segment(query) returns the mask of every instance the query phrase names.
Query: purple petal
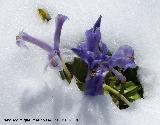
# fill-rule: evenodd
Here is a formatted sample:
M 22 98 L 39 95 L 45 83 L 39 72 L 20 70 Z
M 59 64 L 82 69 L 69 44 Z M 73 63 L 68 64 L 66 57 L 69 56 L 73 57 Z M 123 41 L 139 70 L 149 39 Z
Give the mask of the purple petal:
M 133 62 L 129 62 L 131 63 L 128 63 L 125 67 L 123 71 L 124 71 L 129 68 L 136 68 L 137 65 Z
M 95 54 L 99 54 L 100 53 L 99 49 L 99 45 L 101 37 L 100 28 L 101 20 L 102 16 L 100 16 L 94 25 L 92 29 L 91 27 L 91 29 L 86 31 L 85 36 L 86 34 L 86 38 L 87 44 L 86 42 L 87 48 L 87 50 L 90 51 L 94 52 Z
M 98 19 L 94 25 L 93 27 L 94 31 L 98 28 L 100 28 L 101 20 L 102 16 L 100 15 Z
M 101 62 L 101 60 L 96 60 L 92 59 L 92 62 L 89 64 L 91 64 L 89 68 L 90 69 L 97 69 L 99 65 Z
M 119 48 L 112 56 L 111 61 L 110 59 L 110 63 L 113 67 L 118 66 L 120 68 L 124 68 L 125 71 L 127 68 L 135 68 L 136 65 L 134 61 L 134 50 L 132 49 L 133 48 L 127 45 L 125 45 L 120 47 Z
M 108 63 L 105 63 L 101 62 L 101 63 L 97 69 L 96 71 L 96 75 L 102 75 L 104 78 L 109 71 L 109 68 Z
M 46 71 L 48 67 L 56 69 L 58 71 L 62 71 L 63 69 L 63 65 L 58 55 L 58 54 L 55 53 L 55 55 L 48 54 L 48 62 L 44 68 L 44 71 Z
M 111 70 L 114 74 L 120 81 L 125 82 L 126 80 L 125 76 L 122 75 L 124 74 L 122 74 L 116 70 L 112 68 L 112 70 Z
M 102 54 L 107 55 L 109 51 L 109 50 L 105 43 L 101 42 L 99 45 L 101 46 L 99 46 L 102 53 Z
M 25 49 L 30 49 L 25 45 L 25 41 L 19 38 L 19 36 L 16 37 L 16 42 L 17 46 L 27 48 Z
M 83 60 L 88 64 L 88 68 L 91 67 L 92 67 L 92 63 L 93 63 L 95 59 L 95 55 L 94 52 L 88 51 L 85 43 L 81 43 L 77 48 L 72 48 L 71 50 Z
M 47 52 L 51 52 L 52 51 L 52 47 L 46 43 L 38 39 L 33 37 L 26 33 L 22 31 L 23 32 L 20 32 L 18 36 L 15 38 L 17 38 L 16 41 L 17 45 L 20 46 L 25 46 L 25 42 L 29 42 L 35 45 L 36 45 L 41 48 L 47 51 Z
M 99 45 L 101 37 L 100 29 L 99 28 L 94 31 L 96 32 L 93 31 L 93 27 L 92 29 L 86 31 L 85 35 L 86 34 L 87 45 L 86 43 L 87 47 L 87 50 L 90 51 L 94 52 L 95 54 L 99 54 L 100 53 L 99 49 Z
M 134 56 L 134 50 L 132 49 L 133 48 L 127 45 L 122 45 L 124 46 L 120 46 L 117 51 L 113 54 L 113 57 L 117 57 L 115 58 L 122 57 L 128 57 L 126 56 L 130 57 Z
M 78 48 L 72 48 L 71 50 L 77 55 L 87 64 L 89 69 L 91 68 L 94 61 L 94 53 L 89 51 L 86 51 L 82 49 Z
M 53 50 L 50 54 L 49 52 L 48 58 L 49 62 L 49 65 L 51 68 L 56 67 L 59 71 L 63 69 L 63 66 L 59 56 L 58 57 L 58 53 L 57 50 Z
M 86 54 L 83 50 L 76 48 L 72 48 L 71 50 L 82 59 L 85 60 L 86 58 Z
M 55 50 L 59 50 L 60 38 L 62 27 L 66 19 L 67 21 L 68 17 L 61 14 L 58 14 L 56 18 L 55 23 L 56 27 L 54 35 L 54 48 Z
M 85 83 L 85 87 L 84 85 L 85 89 L 84 91 L 85 95 L 87 95 L 91 96 L 102 95 L 103 93 L 103 89 L 102 88 L 104 77 L 100 75 L 96 76 L 94 76 L 88 79 L 86 79 Z

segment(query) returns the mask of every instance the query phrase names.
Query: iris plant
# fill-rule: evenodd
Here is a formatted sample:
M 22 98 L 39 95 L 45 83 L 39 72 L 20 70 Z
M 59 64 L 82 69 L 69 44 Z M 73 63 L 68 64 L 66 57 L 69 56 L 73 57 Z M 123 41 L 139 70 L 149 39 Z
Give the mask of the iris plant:
M 33 36 L 30 35 L 24 32 L 23 31 L 19 33 L 19 34 L 16 38 L 16 43 L 19 47 L 23 47 L 28 48 L 25 44 L 25 42 L 28 42 L 33 44 L 41 48 L 47 52 L 48 54 L 48 62 L 47 66 L 50 66 L 52 68 L 54 67 L 55 68 L 59 70 L 59 71 L 63 69 L 67 72 L 68 73 L 66 73 L 68 77 L 72 77 L 71 76 L 68 70 L 65 65 L 64 61 L 62 59 L 59 48 L 60 40 L 61 30 L 64 23 L 68 18 L 69 17 L 60 14 L 58 15 L 57 16 L 55 20 L 55 24 L 56 26 L 53 41 L 54 41 L 53 45 L 50 45 L 46 43 L 45 42 L 33 37 Z
M 112 72 L 121 82 L 125 82 L 126 80 L 125 76 L 121 75 L 123 74 L 117 70 L 118 67 L 124 71 L 129 68 L 135 68 L 136 66 L 134 60 L 134 51 L 130 46 L 126 45 L 119 47 L 119 49 L 114 53 L 113 53 L 111 57 L 109 53 L 110 53 L 108 48 L 106 44 L 101 41 L 101 34 L 100 30 L 101 20 L 102 16 L 101 15 L 95 23 L 93 27 L 85 32 L 86 39 L 85 42 L 80 43 L 80 45 L 76 48 L 72 48 L 72 51 L 80 57 L 86 64 L 88 68 L 87 75 L 85 79 L 84 87 L 84 91 L 85 95 L 94 96 L 103 94 L 103 87 L 104 79 L 107 74 L 107 73 Z M 28 42 L 33 44 L 41 48 L 47 52 L 48 56 L 49 66 L 52 67 L 58 68 L 60 70 L 64 69 L 65 70 L 68 77 L 71 78 L 71 75 L 61 57 L 61 54 L 59 48 L 61 31 L 63 24 L 68 18 L 69 17 L 59 14 L 56 18 L 56 27 L 54 37 L 54 41 L 53 45 L 50 45 L 22 31 L 19 34 L 16 38 L 17 44 L 18 46 L 28 48 L 25 44 L 25 42 Z
M 103 87 L 104 79 L 105 77 L 108 72 L 112 72 L 120 81 L 125 82 L 126 80 L 125 76 L 123 76 L 121 72 L 119 72 L 114 68 L 117 67 L 122 68 L 124 72 L 127 68 L 135 68 L 136 66 L 134 60 L 134 52 L 132 48 L 130 46 L 126 45 L 122 46 L 111 56 L 109 56 L 109 50 L 107 46 L 101 40 L 101 34 L 100 29 L 101 19 L 102 17 L 100 16 L 92 28 L 86 31 L 85 35 L 86 37 L 86 41 L 80 44 L 77 48 L 72 48 L 73 52 L 77 54 L 81 59 L 85 61 L 88 67 L 88 73 L 85 82 L 85 86 L 84 84 L 85 89 L 84 91 L 86 95 L 91 95 L 91 96 L 103 94 L 103 90 L 102 85 Z

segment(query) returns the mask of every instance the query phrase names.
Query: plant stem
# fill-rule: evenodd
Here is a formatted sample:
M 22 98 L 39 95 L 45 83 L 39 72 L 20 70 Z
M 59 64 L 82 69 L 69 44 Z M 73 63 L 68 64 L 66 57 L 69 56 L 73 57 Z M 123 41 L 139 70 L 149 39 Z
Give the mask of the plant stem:
M 111 92 L 118 97 L 129 106 L 132 104 L 121 94 L 116 90 L 108 85 L 104 84 L 103 86 L 104 90 Z

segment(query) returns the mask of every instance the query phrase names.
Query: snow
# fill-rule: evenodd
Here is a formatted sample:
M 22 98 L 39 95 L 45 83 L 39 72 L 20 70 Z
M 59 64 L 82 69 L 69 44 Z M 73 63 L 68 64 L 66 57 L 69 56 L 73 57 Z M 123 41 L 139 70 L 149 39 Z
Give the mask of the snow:
M 159 97 L 160 93 L 160 65 L 159 61 L 160 53 L 159 49 L 160 45 L 159 41 L 160 37 L 160 1 L 156 0 L 84 0 L 34 0 L 7 0 L 3 1 L 1 0 L 0 3 L 0 52 L 0 124 L 5 125 L 19 125 L 23 124 L 30 125 L 62 125 L 60 124 L 71 125 L 77 124 L 82 125 L 140 125 L 158 125 L 160 120 L 160 101 Z M 50 69 L 46 72 L 43 72 L 47 57 L 45 52 L 38 48 L 32 45 L 28 45 L 30 49 L 28 50 L 18 48 L 15 43 L 15 37 L 19 31 L 23 30 L 28 33 L 51 44 L 55 27 L 54 18 L 59 13 L 67 15 L 70 19 L 65 22 L 62 32 L 61 41 L 61 48 L 65 55 L 64 58 L 67 60 L 71 60 L 73 56 L 69 49 L 76 46 L 79 42 L 84 40 L 84 32 L 91 27 L 100 14 L 103 16 L 102 21 L 102 26 L 101 30 L 102 34 L 102 40 L 106 42 L 111 50 L 113 51 L 121 45 L 126 44 L 132 46 L 135 50 L 136 63 L 140 66 L 138 73 L 144 89 L 144 98 L 133 103 L 133 104 L 130 108 L 123 110 L 119 110 L 112 102 L 110 96 L 99 96 L 92 98 L 84 97 L 82 93 L 77 88 L 74 79 L 69 87 L 66 82 L 60 79 L 56 71 Z M 48 10 L 53 18 L 48 24 L 41 22 L 37 14 L 37 8 L 43 7 Z M 27 118 L 52 119 L 54 122 L 46 122 L 42 121 L 38 122 L 33 121 L 27 122 L 22 121 L 12 122 L 5 122 L 4 118 L 12 119 L 13 118 Z M 68 121 L 63 121 L 60 119 L 65 119 Z M 59 121 L 55 121 L 54 119 L 59 119 Z M 78 123 L 76 120 L 78 117 Z

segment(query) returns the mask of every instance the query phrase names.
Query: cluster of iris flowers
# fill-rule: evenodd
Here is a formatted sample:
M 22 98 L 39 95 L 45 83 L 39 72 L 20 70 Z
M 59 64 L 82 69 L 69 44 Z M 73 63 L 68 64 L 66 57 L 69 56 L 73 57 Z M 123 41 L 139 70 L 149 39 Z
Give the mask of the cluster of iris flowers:
M 71 79 L 74 78 L 77 80 L 77 84 L 80 90 L 82 90 L 86 96 L 90 96 L 103 95 L 109 92 L 114 101 L 119 107 L 122 100 L 123 104 L 129 106 L 131 102 L 137 99 L 143 97 L 138 92 L 140 88 L 143 89 L 138 85 L 133 83 L 133 81 L 127 81 L 125 74 L 126 69 L 127 70 L 138 68 L 137 67 L 134 61 L 134 52 L 133 48 L 127 45 L 120 46 L 116 52 L 112 53 L 110 52 L 106 44 L 101 41 L 101 34 L 100 30 L 101 20 L 102 16 L 99 17 L 91 29 L 87 30 L 85 33 L 86 38 L 85 42 L 81 42 L 78 47 L 70 49 L 79 57 L 74 59 L 79 59 L 77 65 L 83 65 L 84 71 L 73 71 L 72 68 L 75 64 L 74 62 L 69 62 L 65 63 L 62 58 L 61 53 L 59 48 L 61 31 L 64 23 L 68 18 L 68 17 L 61 14 L 58 14 L 55 20 L 55 25 L 56 25 L 53 42 L 52 46 L 26 33 L 22 31 L 16 37 L 16 43 L 19 47 L 23 47 L 28 48 L 24 42 L 29 42 L 45 50 L 48 54 L 48 61 L 47 66 L 54 68 L 59 71 L 63 79 L 65 79 L 70 83 Z M 78 75 L 81 73 L 83 75 L 83 79 L 79 79 Z M 126 92 L 130 93 L 130 97 L 124 96 Z M 132 95 L 132 101 L 131 97 Z

